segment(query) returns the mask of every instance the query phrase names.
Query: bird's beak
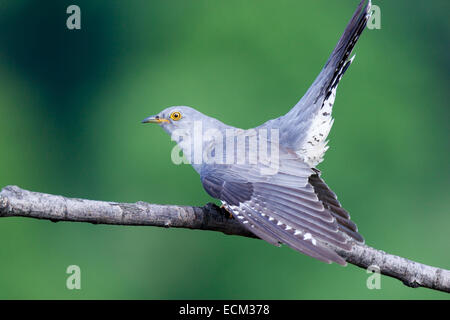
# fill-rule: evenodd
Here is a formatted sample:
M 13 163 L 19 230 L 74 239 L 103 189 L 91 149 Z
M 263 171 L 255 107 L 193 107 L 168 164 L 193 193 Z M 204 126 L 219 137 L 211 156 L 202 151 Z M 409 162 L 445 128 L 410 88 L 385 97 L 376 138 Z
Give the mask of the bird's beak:
M 167 122 L 168 124 L 169 120 L 162 118 L 157 117 L 159 116 L 150 116 L 143 120 L 142 119 L 142 123 L 158 123 L 156 124 Z

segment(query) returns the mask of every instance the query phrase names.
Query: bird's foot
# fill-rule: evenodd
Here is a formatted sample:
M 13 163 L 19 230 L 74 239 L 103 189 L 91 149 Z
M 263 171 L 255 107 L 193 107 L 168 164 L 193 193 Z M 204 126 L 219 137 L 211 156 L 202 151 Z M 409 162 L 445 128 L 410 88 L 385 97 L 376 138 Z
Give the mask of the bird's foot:
M 234 219 L 234 217 L 232 213 L 226 209 L 225 205 L 222 204 L 220 207 L 220 208 L 224 214 L 227 219 Z
M 231 212 L 226 209 L 224 205 L 219 206 L 213 203 L 208 203 L 203 207 L 207 210 L 210 210 L 219 211 L 220 214 L 224 216 L 228 219 L 234 219 L 234 218 Z

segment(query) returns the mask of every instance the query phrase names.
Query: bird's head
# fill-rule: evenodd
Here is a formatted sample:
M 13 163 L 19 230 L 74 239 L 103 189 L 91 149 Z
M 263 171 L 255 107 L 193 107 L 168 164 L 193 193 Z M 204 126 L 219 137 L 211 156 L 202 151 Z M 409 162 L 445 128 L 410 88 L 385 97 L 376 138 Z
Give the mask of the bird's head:
M 182 134 L 193 135 L 195 128 L 201 128 L 202 135 L 207 130 L 212 129 L 216 129 L 220 130 L 226 127 L 223 123 L 216 119 L 205 115 L 198 111 L 190 107 L 184 106 L 173 106 L 165 109 L 155 115 L 148 117 L 141 122 L 144 123 L 152 123 L 159 124 L 170 136 Z
M 204 115 L 192 108 L 185 106 L 173 106 L 167 108 L 163 110 L 159 113 L 155 115 L 148 117 L 141 122 L 144 123 L 152 123 L 159 124 L 163 129 L 169 133 L 177 129 L 187 129 L 193 126 L 195 121 L 202 120 Z
M 193 167 L 199 172 L 201 163 L 196 160 L 196 154 L 204 155 L 202 150 L 208 150 L 205 146 L 216 139 L 222 140 L 225 136 L 224 132 L 228 126 L 216 119 L 205 115 L 195 109 L 185 106 L 172 106 L 153 116 L 148 117 L 141 122 L 144 123 L 152 123 L 159 124 L 171 137 L 183 151 L 183 153 Z

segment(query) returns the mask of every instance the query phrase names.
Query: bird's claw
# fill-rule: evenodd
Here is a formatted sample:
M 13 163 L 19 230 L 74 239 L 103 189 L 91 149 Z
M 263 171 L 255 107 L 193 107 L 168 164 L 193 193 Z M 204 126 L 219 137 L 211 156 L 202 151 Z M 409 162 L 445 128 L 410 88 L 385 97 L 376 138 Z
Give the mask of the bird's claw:
M 222 204 L 220 207 L 220 208 L 224 213 L 226 218 L 229 219 L 234 219 L 234 217 L 232 213 L 226 209 L 225 205 Z

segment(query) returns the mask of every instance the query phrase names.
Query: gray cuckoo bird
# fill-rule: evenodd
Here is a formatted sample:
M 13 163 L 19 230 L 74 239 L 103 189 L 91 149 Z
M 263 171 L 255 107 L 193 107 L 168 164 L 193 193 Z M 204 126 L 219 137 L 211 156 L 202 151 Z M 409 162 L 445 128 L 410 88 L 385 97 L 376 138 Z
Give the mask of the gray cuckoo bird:
M 362 0 L 324 67 L 304 96 L 286 115 L 268 121 L 257 128 L 245 130 L 232 127 L 189 107 L 183 106 L 169 107 L 158 114 L 144 119 L 142 123 L 157 123 L 172 136 L 188 161 L 200 175 L 202 185 L 209 195 L 220 200 L 224 208 L 256 236 L 278 246 L 284 244 L 307 255 L 328 263 L 335 262 L 344 266 L 347 262 L 326 244 L 331 244 L 344 250 L 350 250 L 354 241 L 365 242 L 349 215 L 320 176 L 320 171 L 315 168 L 322 160 L 327 148 L 327 137 L 333 123 L 331 113 L 339 81 L 354 59 L 349 56 L 366 25 L 371 13 L 371 1 Z M 267 156 L 261 156 L 263 145 L 270 149 L 270 161 Z M 259 148 L 256 152 L 249 141 L 257 142 Z

